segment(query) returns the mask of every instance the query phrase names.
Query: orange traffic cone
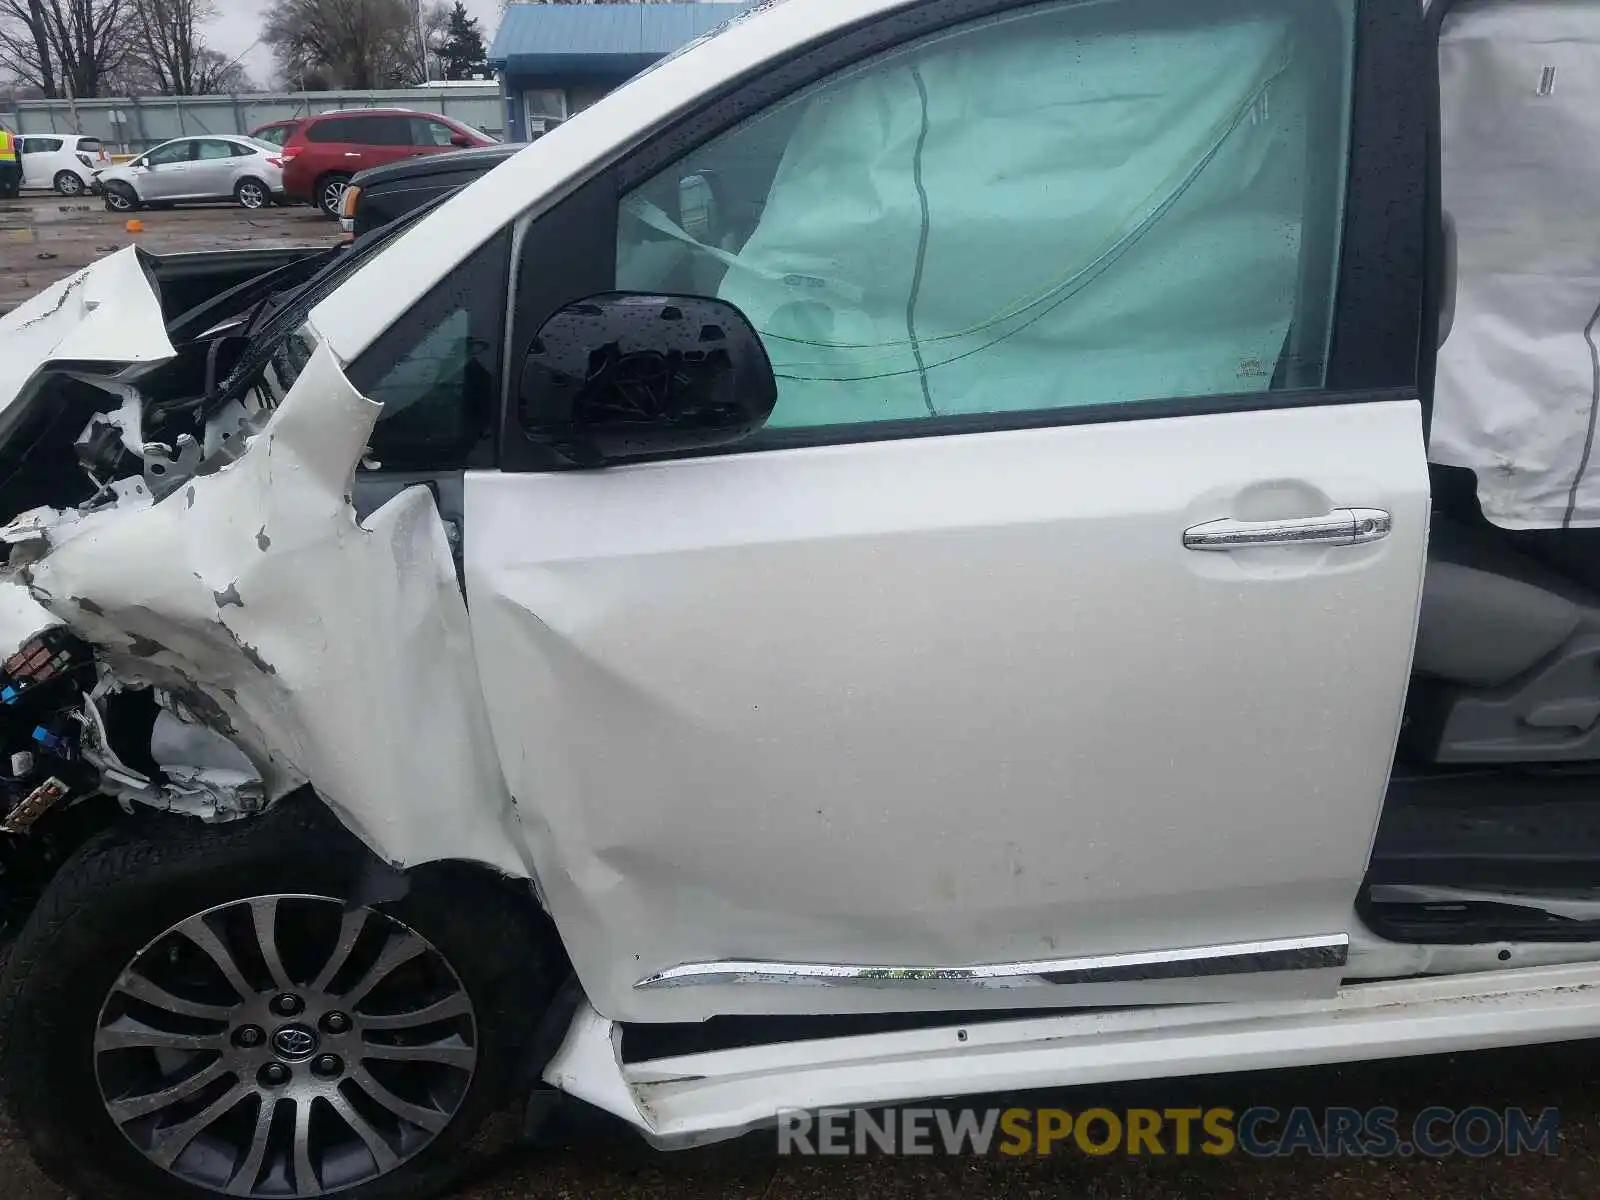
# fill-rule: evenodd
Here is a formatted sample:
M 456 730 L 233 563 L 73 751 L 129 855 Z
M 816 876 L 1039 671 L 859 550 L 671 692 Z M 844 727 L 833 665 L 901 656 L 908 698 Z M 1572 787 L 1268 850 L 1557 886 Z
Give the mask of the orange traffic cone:
M 144 232 L 144 226 L 142 221 L 138 219 L 131 219 L 127 221 L 125 228 L 129 234 L 139 234 Z

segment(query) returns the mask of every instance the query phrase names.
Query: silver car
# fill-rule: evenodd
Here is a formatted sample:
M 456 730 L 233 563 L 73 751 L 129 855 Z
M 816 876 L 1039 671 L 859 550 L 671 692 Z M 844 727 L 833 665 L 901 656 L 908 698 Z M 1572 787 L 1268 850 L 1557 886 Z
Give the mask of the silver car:
M 127 213 L 148 205 L 233 200 L 248 210 L 261 210 L 282 194 L 282 161 L 279 148 L 242 136 L 190 136 L 167 141 L 129 162 L 100 171 L 96 179 L 109 211 Z

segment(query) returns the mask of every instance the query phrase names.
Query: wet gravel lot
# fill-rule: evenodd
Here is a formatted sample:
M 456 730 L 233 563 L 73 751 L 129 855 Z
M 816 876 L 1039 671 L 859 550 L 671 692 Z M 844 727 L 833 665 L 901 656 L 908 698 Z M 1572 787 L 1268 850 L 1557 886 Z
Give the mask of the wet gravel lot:
M 199 206 L 134 214 L 145 228 L 139 234 L 126 232 L 127 216 L 107 212 L 97 197 L 66 198 L 47 193 L 29 193 L 18 201 L 0 201 L 0 314 L 7 311 L 52 283 L 129 244 L 139 244 L 154 253 L 283 246 L 334 245 L 340 238 L 339 226 L 309 207 L 277 208 L 252 213 L 233 205 Z
M 484 1139 L 459 1200 L 643 1200 L 656 1197 L 683 1200 L 1005 1200 L 1044 1197 L 1080 1200 L 1589 1200 L 1600 1195 L 1600 1098 L 1592 1085 L 1600 1062 L 1600 1042 L 1358 1066 L 982 1099 L 979 1104 L 1053 1106 L 1081 1112 L 1090 1107 L 1129 1108 L 1295 1106 L 1397 1107 L 1402 1124 L 1428 1106 L 1561 1109 L 1561 1131 L 1555 1155 L 1488 1158 L 1254 1161 L 1247 1159 L 1087 1157 L 1073 1150 L 1048 1157 L 804 1159 L 778 1157 L 772 1133 L 701 1150 L 662 1155 L 600 1118 L 580 1119 L 558 1148 L 531 1150 L 507 1144 L 514 1121 Z M 9 1200 L 66 1200 L 65 1194 L 42 1179 L 11 1139 L 0 1136 L 0 1195 Z

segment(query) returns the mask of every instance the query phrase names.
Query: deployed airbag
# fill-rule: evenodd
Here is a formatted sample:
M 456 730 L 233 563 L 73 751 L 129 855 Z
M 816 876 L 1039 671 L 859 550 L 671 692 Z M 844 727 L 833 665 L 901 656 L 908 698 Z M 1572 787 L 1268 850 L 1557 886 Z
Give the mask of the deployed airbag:
M 1457 228 L 1458 256 L 1454 325 L 1439 357 L 1430 450 L 1434 462 L 1474 469 L 1484 514 L 1497 525 L 1513 529 L 1600 526 L 1600 477 L 1594 452 L 1596 416 L 1600 406 L 1600 353 L 1595 344 L 1600 317 L 1600 3 L 1563 0 L 1461 2 L 1445 21 L 1441 43 L 1443 201 Z
M 721 261 L 719 296 L 739 306 L 762 332 L 781 383 L 773 426 L 806 426 L 1258 391 L 1269 388 L 1296 310 L 1306 191 L 1309 66 L 1298 61 L 1293 17 L 1277 13 L 1193 26 L 1176 0 L 1137 0 L 1128 4 L 1063 6 L 959 30 L 836 79 L 736 133 L 684 166 L 734 178 L 746 160 L 774 142 L 784 150 L 758 221 L 742 245 L 704 244 L 667 216 L 656 192 L 632 198 L 618 253 L 622 287 L 658 286 L 663 245 Z

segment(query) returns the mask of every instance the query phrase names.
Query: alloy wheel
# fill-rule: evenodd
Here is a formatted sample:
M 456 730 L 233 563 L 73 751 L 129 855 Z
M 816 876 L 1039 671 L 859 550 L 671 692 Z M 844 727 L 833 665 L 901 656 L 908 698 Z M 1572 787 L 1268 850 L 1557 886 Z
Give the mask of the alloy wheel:
M 65 196 L 78 196 L 84 189 L 84 184 L 80 177 L 71 172 L 63 172 L 57 177 L 56 186 L 58 191 Z
M 197 1187 L 241 1197 L 321 1196 L 385 1176 L 427 1146 L 448 1126 L 467 1094 L 477 1065 L 477 1028 L 472 1003 L 454 969 L 425 937 L 383 913 L 325 897 L 267 894 L 210 909 L 176 924 L 138 953 L 116 982 L 101 1009 L 94 1044 L 97 1083 L 107 1114 L 127 1138 L 153 1165 Z
M 324 185 L 322 195 L 324 211 L 331 216 L 336 217 L 340 216 L 344 193 L 348 185 L 345 180 L 332 180 Z
M 129 195 L 119 187 L 111 187 L 106 190 L 105 195 L 107 206 L 114 210 L 121 212 L 130 211 L 133 207 L 133 202 Z

